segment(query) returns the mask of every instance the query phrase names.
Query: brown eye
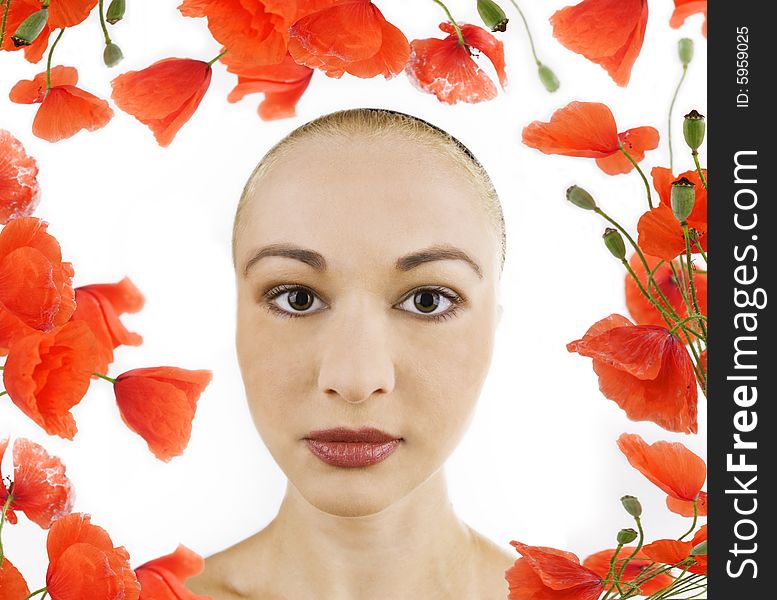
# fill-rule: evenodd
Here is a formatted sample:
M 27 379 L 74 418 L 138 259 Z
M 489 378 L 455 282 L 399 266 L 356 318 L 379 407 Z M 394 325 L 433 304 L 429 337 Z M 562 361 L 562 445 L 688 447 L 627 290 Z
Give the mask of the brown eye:
M 300 311 L 304 311 L 312 305 L 314 296 L 305 290 L 300 289 L 290 292 L 288 296 L 288 304 L 294 309 Z
M 446 317 L 452 314 L 463 301 L 454 291 L 442 287 L 419 288 L 405 298 L 397 307 L 416 315 L 427 315 L 431 318 Z
M 422 313 L 431 313 L 440 305 L 439 298 L 439 294 L 435 292 L 424 290 L 425 291 L 418 292 L 413 295 L 414 306 Z

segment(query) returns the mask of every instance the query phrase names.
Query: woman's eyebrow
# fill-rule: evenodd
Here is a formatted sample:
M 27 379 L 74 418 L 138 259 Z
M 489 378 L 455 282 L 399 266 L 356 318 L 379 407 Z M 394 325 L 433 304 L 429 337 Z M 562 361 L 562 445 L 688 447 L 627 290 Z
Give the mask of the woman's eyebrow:
M 479 278 L 483 278 L 482 270 L 478 263 L 460 248 L 446 244 L 438 244 L 427 248 L 409 253 L 398 258 L 395 264 L 396 270 L 408 271 L 425 263 L 441 260 L 460 260 L 465 262 L 472 268 Z M 327 267 L 326 260 L 323 255 L 313 250 L 286 243 L 279 243 L 265 246 L 256 250 L 246 264 L 243 270 L 243 275 L 247 276 L 250 269 L 261 259 L 270 256 L 277 256 L 289 258 L 303 262 L 318 271 L 325 271 Z

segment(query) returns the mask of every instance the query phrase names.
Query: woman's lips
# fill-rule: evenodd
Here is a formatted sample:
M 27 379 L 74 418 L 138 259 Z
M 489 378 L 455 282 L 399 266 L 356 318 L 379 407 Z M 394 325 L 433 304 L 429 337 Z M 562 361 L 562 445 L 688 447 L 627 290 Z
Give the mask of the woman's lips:
M 348 468 L 363 467 L 377 463 L 388 457 L 399 445 L 402 439 L 374 428 L 365 428 L 357 430 L 345 428 L 332 429 L 313 431 L 305 439 L 307 445 L 311 452 L 325 463 L 335 466 Z

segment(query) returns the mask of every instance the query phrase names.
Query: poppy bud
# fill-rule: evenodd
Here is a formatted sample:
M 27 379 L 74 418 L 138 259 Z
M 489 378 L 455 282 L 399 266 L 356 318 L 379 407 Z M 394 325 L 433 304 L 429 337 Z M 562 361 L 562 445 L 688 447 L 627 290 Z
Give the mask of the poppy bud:
M 126 6 L 125 0 L 112 0 L 106 12 L 106 19 L 110 24 L 114 24 L 122 19 L 124 15 Z
M 583 209 L 590 210 L 596 210 L 596 204 L 592 196 L 584 189 L 578 186 L 574 185 L 566 190 L 566 197 L 569 202 Z
M 678 52 L 680 60 L 683 66 L 687 66 L 691 61 L 693 57 L 694 51 L 694 44 L 692 39 L 686 38 L 681 38 L 678 43 Z
M 627 513 L 634 517 L 639 517 L 642 513 L 642 508 L 640 503 L 638 499 L 634 496 L 626 495 L 621 498 L 621 502 L 623 506 Z
M 621 235 L 616 229 L 610 228 L 606 228 L 603 237 L 605 245 L 614 257 L 620 260 L 625 260 L 626 251 L 625 244 Z
M 637 539 L 638 535 L 637 531 L 630 528 L 619 530 L 617 537 L 617 542 L 621 545 L 625 545 L 630 543 Z
M 690 553 L 690 556 L 707 555 L 707 540 L 705 540 L 693 547 Z
M 106 66 L 112 67 L 119 63 L 124 57 L 122 52 L 119 46 L 112 42 L 105 46 L 103 54 L 103 59 Z
M 539 77 L 547 91 L 554 92 L 559 89 L 560 84 L 558 79 L 554 72 L 550 68 L 543 64 L 539 64 L 538 71 Z
M 693 209 L 695 201 L 695 184 L 685 177 L 673 182 L 671 188 L 671 204 L 672 210 L 676 218 L 682 223 L 686 221 Z
M 490 28 L 492 32 L 500 31 L 504 33 L 509 20 L 503 10 L 497 3 L 492 0 L 477 0 L 477 9 L 485 25 Z
M 48 8 L 43 8 L 28 16 L 18 27 L 12 37 L 13 44 L 17 47 L 30 45 L 35 40 L 45 27 L 48 19 Z
M 702 115 L 695 110 L 693 110 L 684 116 L 683 131 L 686 142 L 694 153 L 701 145 L 704 139 L 706 126 L 704 115 Z

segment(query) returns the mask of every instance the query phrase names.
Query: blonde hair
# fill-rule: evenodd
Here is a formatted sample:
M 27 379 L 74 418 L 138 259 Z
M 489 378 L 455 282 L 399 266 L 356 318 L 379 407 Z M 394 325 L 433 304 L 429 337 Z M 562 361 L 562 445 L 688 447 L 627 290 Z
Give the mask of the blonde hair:
M 398 134 L 452 159 L 468 174 L 476 185 L 481 188 L 483 205 L 500 238 L 500 273 L 504 265 L 506 250 L 506 228 L 500 200 L 489 175 L 481 164 L 464 144 L 445 131 L 420 118 L 393 110 L 374 108 L 357 108 L 342 110 L 324 115 L 298 127 L 277 143 L 266 153 L 248 178 L 239 200 L 234 219 L 232 237 L 232 250 L 233 266 L 237 264 L 235 251 L 242 215 L 259 181 L 270 169 L 298 143 L 308 137 L 340 137 L 354 135 L 375 139 L 379 139 Z

